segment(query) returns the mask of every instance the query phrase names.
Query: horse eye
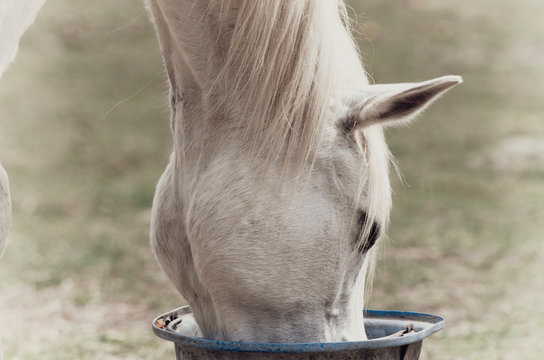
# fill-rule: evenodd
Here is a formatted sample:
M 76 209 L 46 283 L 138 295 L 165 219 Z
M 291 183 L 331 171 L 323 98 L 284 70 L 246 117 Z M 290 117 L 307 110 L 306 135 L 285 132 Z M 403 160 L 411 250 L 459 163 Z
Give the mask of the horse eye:
M 370 230 L 365 239 L 361 239 L 363 236 L 365 228 L 367 224 L 368 219 L 366 211 L 360 209 L 358 212 L 358 220 L 357 218 L 358 230 L 355 236 L 352 241 L 352 244 L 359 253 L 364 254 L 374 246 L 376 242 L 379 238 L 381 234 L 381 228 L 379 224 L 375 221 L 373 221 Z

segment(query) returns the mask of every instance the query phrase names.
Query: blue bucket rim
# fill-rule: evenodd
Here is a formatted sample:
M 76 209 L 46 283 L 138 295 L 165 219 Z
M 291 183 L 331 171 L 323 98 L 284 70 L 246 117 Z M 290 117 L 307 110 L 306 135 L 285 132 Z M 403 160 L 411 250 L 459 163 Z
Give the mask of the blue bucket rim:
M 399 320 L 421 322 L 432 324 L 420 331 L 397 338 L 379 338 L 361 341 L 337 342 L 331 342 L 319 343 L 315 342 L 305 343 L 270 343 L 240 342 L 210 339 L 185 335 L 159 328 L 155 325 L 156 321 L 176 311 L 180 314 L 190 313 L 189 305 L 181 307 L 160 315 L 153 320 L 152 327 L 155 334 L 161 338 L 181 345 L 216 351 L 251 352 L 260 353 L 306 353 L 346 351 L 364 349 L 375 349 L 401 346 L 419 342 L 436 332 L 444 328 L 445 320 L 439 316 L 423 313 L 387 310 L 375 310 L 367 309 L 363 310 L 366 319 Z

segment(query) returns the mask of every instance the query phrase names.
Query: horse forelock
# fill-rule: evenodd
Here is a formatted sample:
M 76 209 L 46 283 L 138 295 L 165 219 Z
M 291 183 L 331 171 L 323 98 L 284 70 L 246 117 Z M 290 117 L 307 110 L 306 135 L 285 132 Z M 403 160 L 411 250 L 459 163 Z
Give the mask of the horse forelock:
M 324 124 L 327 120 L 331 100 L 340 88 L 353 81 L 363 83 L 367 81 L 353 41 L 347 29 L 347 17 L 343 1 L 282 0 L 278 1 L 227 1 L 228 5 L 236 6 L 237 15 L 229 38 L 224 64 L 213 82 L 209 94 L 219 93 L 210 104 L 211 110 L 208 115 L 213 119 L 217 114 L 232 113 L 237 115 L 228 119 L 230 128 L 240 129 L 259 161 L 265 158 L 267 164 L 280 154 L 283 170 L 292 169 L 297 176 L 312 163 L 315 150 L 319 147 Z M 224 9 L 219 23 L 225 28 L 232 19 L 232 12 Z
M 355 43 L 349 31 L 349 20 L 343 0 L 318 1 L 308 0 L 248 1 L 234 0 L 209 0 L 205 2 L 164 0 L 148 0 L 154 19 L 174 94 L 198 93 L 202 119 L 197 119 L 201 125 L 227 127 L 229 132 L 236 131 L 258 164 L 269 164 L 279 159 L 284 173 L 288 168 L 295 177 L 311 168 L 322 139 L 324 125 L 330 116 L 329 107 L 344 87 L 356 87 L 368 83 Z

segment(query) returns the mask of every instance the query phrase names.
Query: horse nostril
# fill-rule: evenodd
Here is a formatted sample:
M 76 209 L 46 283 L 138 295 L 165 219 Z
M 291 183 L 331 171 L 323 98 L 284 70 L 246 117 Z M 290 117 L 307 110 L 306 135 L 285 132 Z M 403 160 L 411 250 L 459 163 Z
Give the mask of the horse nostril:
M 356 247 L 358 252 L 362 254 L 366 252 L 372 248 L 375 244 L 379 237 L 381 232 L 380 226 L 377 222 L 373 222 L 370 230 L 367 237 L 363 239 L 364 232 L 367 225 L 368 217 L 366 212 L 362 210 L 358 210 L 358 220 L 357 224 L 358 228 L 353 243 L 354 247 Z

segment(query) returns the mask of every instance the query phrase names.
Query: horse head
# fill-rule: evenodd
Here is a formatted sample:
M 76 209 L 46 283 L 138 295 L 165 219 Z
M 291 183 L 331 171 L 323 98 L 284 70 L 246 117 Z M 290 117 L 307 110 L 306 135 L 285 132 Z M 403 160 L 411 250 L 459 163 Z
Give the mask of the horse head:
M 383 127 L 407 123 L 447 90 L 462 81 L 458 76 L 447 76 L 420 83 L 369 85 L 353 45 L 341 19 L 342 3 L 305 0 L 268 2 L 212 1 L 193 3 L 168 0 L 150 0 L 150 4 L 171 85 L 174 149 L 167 168 L 158 184 L 152 212 L 151 237 L 153 249 L 161 267 L 191 306 L 203 336 L 218 339 L 279 342 L 362 340 L 365 336 L 362 310 L 365 279 L 376 244 L 386 231 L 391 203 L 389 176 L 389 153 L 383 135 Z

